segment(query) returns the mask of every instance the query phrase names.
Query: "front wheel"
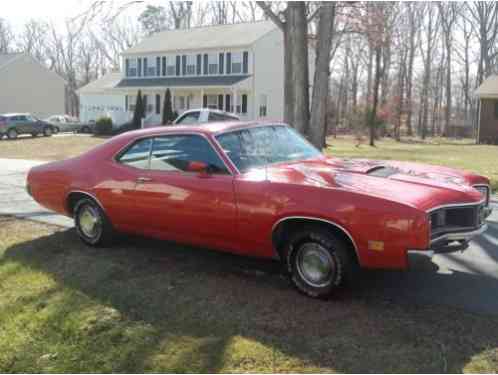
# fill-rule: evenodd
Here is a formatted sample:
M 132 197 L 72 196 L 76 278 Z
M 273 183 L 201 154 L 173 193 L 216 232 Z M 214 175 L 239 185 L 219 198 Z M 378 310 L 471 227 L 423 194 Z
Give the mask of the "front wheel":
M 48 126 L 43 129 L 43 135 L 46 137 L 48 137 L 52 135 L 53 133 L 53 131 L 51 127 Z
M 97 247 L 107 245 L 112 241 L 113 235 L 113 230 L 110 222 L 101 207 L 91 199 L 87 198 L 83 198 L 75 204 L 74 215 L 75 227 L 80 238 L 88 245 Z
M 53 132 L 54 134 L 58 134 L 60 131 L 59 127 L 55 126 L 53 128 Z
M 303 229 L 291 235 L 284 248 L 284 259 L 292 282 L 299 291 L 311 297 L 318 298 L 324 298 L 329 297 L 338 289 L 347 282 L 351 281 L 355 266 L 355 261 L 348 246 L 342 240 L 323 228 L 311 226 Z
M 7 135 L 8 139 L 11 139 L 12 140 L 17 138 L 18 134 L 17 130 L 13 128 L 8 130 Z

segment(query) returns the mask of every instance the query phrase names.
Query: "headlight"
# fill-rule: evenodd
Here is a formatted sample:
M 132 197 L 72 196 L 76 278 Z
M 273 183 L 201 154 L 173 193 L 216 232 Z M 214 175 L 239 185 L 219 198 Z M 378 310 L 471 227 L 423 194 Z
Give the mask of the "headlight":
M 473 188 L 480 192 L 485 201 L 486 206 L 488 206 L 489 203 L 490 191 L 489 187 L 485 185 L 477 185 L 472 187 L 475 187 Z

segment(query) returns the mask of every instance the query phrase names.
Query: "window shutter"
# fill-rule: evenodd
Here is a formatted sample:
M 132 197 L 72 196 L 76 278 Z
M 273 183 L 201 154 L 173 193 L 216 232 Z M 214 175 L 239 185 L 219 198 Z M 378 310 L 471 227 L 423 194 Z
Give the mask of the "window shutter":
M 248 95 L 244 94 L 242 96 L 242 110 L 241 112 L 245 114 L 246 112 L 247 114 L 247 104 L 248 104 L 247 100 L 247 96 Z
M 180 55 L 176 56 L 176 76 L 180 76 L 181 59 Z
M 140 58 L 138 58 L 138 66 L 137 64 L 138 76 L 140 77 L 142 74 L 142 59 Z
M 127 57 L 125 60 L 125 74 L 128 78 L 129 74 L 129 60 Z
M 125 111 L 128 111 L 128 107 L 129 105 L 128 101 L 129 101 L 128 95 L 125 95 Z
M 227 74 L 231 74 L 231 53 L 228 52 L 226 57 L 227 61 L 227 65 L 226 70 Z
M 156 98 L 155 105 L 156 114 L 160 114 L 160 95 L 158 94 L 156 94 Z
M 223 74 L 224 72 L 224 53 L 220 53 L 219 56 L 219 74 Z
M 223 95 L 221 94 L 219 95 L 218 96 L 218 108 L 219 110 L 223 110 Z
M 249 52 L 245 51 L 243 53 L 243 73 L 247 74 L 248 72 L 248 53 Z
M 230 96 L 228 93 L 225 98 L 225 110 L 226 112 L 230 112 Z
M 149 59 L 145 58 L 143 60 L 143 76 L 145 77 L 147 76 L 148 60 Z
M 197 56 L 197 62 L 196 71 L 197 75 L 201 75 L 202 67 L 202 56 L 203 55 L 199 54 Z
M 161 59 L 160 57 L 156 57 L 156 76 L 160 76 L 161 68 Z
M 162 57 L 162 76 L 166 76 L 166 57 Z
M 203 74 L 206 75 L 208 74 L 208 55 L 206 54 L 204 54 L 203 61 L 204 59 L 203 70 Z
M 206 108 L 207 106 L 207 95 L 204 95 L 203 98 L 203 108 Z
M 182 58 L 182 75 L 186 75 L 187 71 L 186 73 L 187 68 L 186 70 L 187 63 L 187 59 L 186 55 L 183 55 Z

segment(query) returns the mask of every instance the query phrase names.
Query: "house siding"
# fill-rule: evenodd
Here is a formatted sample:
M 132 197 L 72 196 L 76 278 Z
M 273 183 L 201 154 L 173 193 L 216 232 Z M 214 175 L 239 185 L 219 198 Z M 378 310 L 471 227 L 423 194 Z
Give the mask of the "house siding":
M 29 112 L 40 118 L 44 118 L 54 114 L 61 114 L 65 113 L 65 81 L 55 73 L 48 70 L 29 56 L 23 56 L 0 69 L 0 99 L 0 113 L 15 112 Z
M 494 144 L 498 144 L 498 113 L 496 112 L 498 104 L 498 99 L 486 99 L 482 98 L 480 102 L 480 118 L 478 139 L 478 143 Z

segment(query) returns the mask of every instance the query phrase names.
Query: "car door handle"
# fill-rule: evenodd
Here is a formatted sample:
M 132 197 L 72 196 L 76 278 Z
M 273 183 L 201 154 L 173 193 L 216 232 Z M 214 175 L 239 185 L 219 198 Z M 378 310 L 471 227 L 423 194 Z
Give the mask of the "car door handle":
M 138 177 L 136 180 L 137 183 L 143 183 L 152 181 L 152 179 L 148 177 Z

